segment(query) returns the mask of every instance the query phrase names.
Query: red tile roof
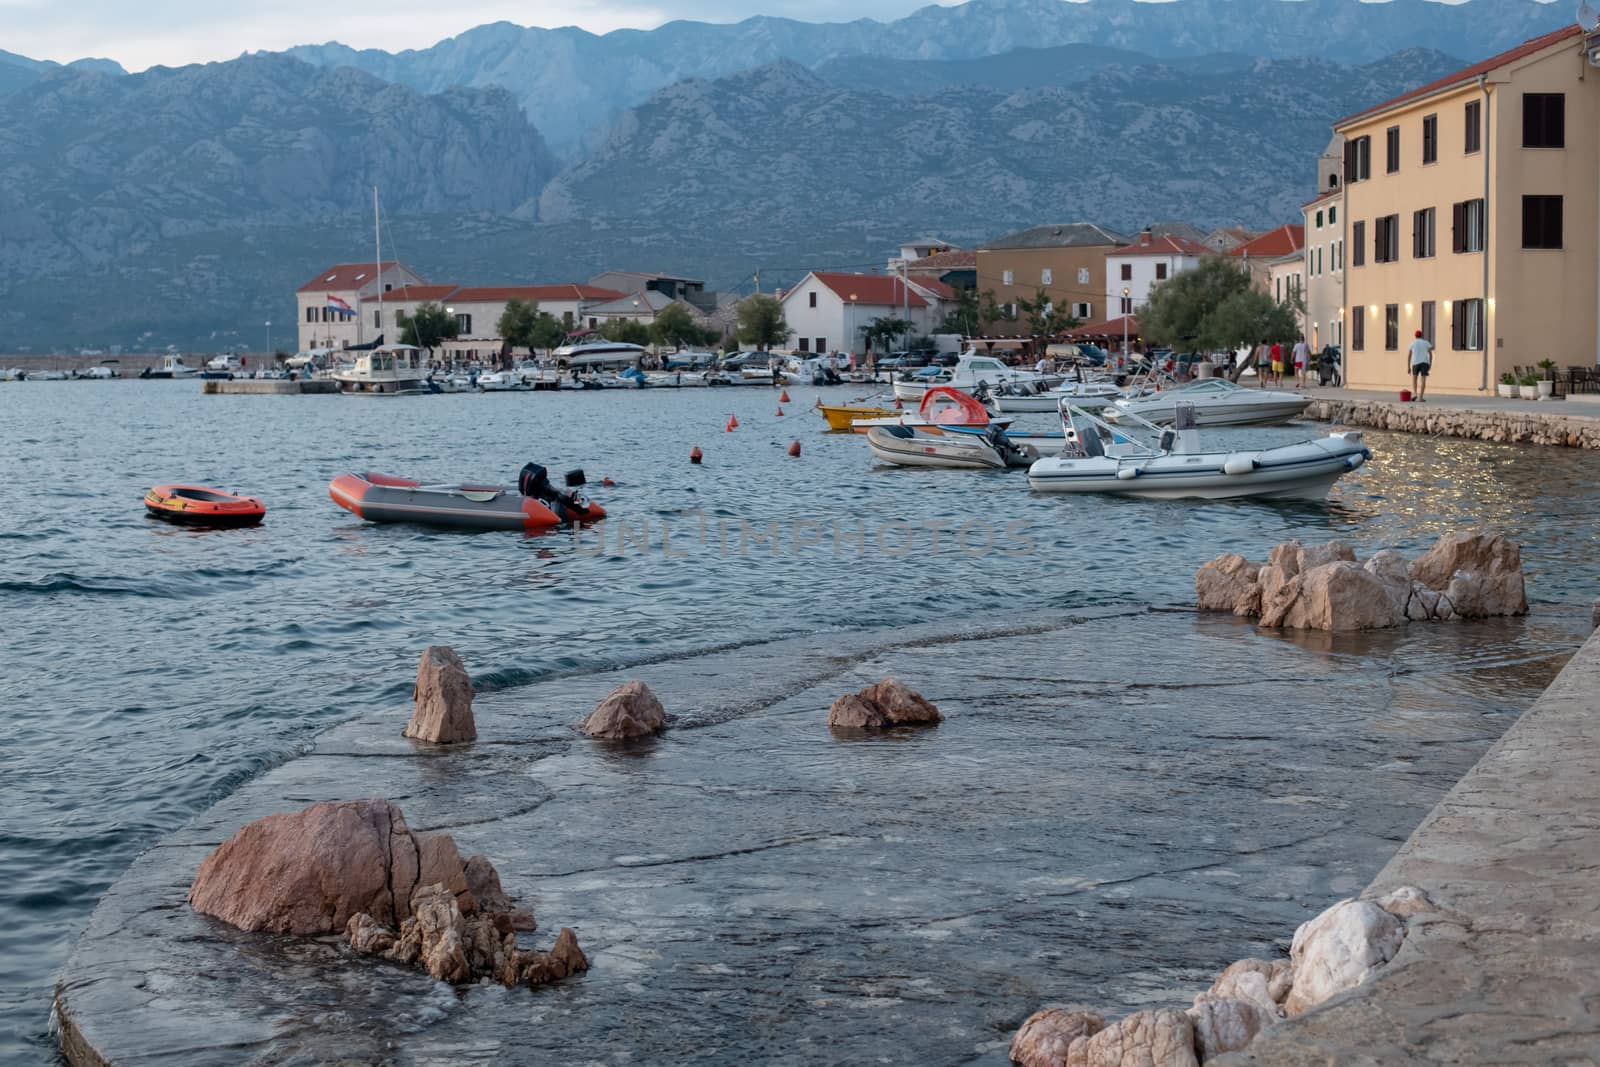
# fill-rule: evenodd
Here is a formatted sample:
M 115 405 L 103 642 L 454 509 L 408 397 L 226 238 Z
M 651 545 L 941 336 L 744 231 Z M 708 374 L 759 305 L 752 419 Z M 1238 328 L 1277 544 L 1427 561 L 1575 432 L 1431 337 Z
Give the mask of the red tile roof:
M 941 281 L 929 278 L 915 278 L 910 283 L 914 291 L 919 288 L 931 293 L 938 299 L 944 301 L 950 301 L 955 299 L 955 293 L 952 287 Z
M 1304 248 L 1304 228 L 1303 224 L 1285 224 L 1231 250 L 1228 254 L 1235 257 L 1264 258 L 1273 258 L 1291 254 Z
M 1152 237 L 1148 244 L 1137 242 L 1112 249 L 1107 252 L 1107 256 L 1180 255 L 1189 256 L 1203 256 L 1210 255 L 1212 250 L 1207 246 L 1180 236 L 1165 235 L 1158 237 Z
M 926 300 L 912 288 L 908 291 L 898 278 L 879 275 L 870 275 L 836 272 L 813 272 L 810 276 L 848 302 L 854 295 L 858 304 L 874 306 L 922 308 L 928 306 Z
M 462 303 L 503 303 L 513 299 L 538 302 L 579 301 L 608 301 L 620 299 L 628 295 L 620 291 L 583 284 L 562 284 L 554 285 L 498 286 L 470 287 L 457 290 L 451 295 L 454 301 Z
M 296 292 L 318 292 L 352 290 L 371 282 L 378 270 L 372 260 L 364 263 L 353 263 L 337 264 L 323 271 L 299 288 Z M 383 261 L 381 266 L 384 271 L 400 266 L 398 261 Z
M 977 264 L 977 252 L 955 250 L 941 252 L 909 262 L 908 267 L 912 269 L 932 268 L 949 269 L 975 268 Z
M 453 284 L 442 284 L 440 285 L 419 285 L 399 287 L 386 291 L 381 295 L 384 303 L 399 302 L 416 302 L 441 301 L 457 291 L 458 287 Z M 376 303 L 379 297 L 366 297 L 365 302 Z
M 1516 47 L 1430 83 L 1334 122 L 1335 129 L 1361 118 L 1375 115 L 1407 102 L 1453 88 L 1558 44 L 1570 38 L 1583 36 L 1586 31 L 1574 24 L 1532 39 Z

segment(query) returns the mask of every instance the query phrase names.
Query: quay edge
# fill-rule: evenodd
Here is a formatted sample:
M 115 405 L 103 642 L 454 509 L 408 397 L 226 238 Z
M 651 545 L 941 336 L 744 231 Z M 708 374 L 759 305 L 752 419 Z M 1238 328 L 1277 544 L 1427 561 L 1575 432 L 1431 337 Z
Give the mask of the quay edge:
M 1213 1061 L 1227 1067 L 1327 1067 L 1338 1064 L 1454 1063 L 1513 1064 L 1591 1063 L 1600 1047 L 1600 893 L 1596 892 L 1594 858 L 1600 855 L 1600 676 L 1600 640 L 1592 635 L 1540 698 L 1445 796 L 1363 894 L 1370 899 L 1408 884 L 1425 890 L 1443 913 L 1416 917 L 1398 955 L 1374 980 L 1306 1015 L 1264 1031 L 1246 1050 Z
M 1596 406 L 1594 415 L 1557 412 L 1544 413 L 1451 404 L 1448 398 L 1422 404 L 1364 399 L 1315 398 L 1301 417 L 1352 427 L 1473 439 L 1501 443 L 1524 443 L 1600 450 L 1600 406 Z

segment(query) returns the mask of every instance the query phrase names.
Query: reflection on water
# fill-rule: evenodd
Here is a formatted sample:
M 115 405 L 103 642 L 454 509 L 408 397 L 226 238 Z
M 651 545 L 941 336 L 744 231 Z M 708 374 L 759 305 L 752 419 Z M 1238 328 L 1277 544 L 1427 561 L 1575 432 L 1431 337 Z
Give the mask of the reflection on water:
M 1377 460 L 1337 486 L 1327 506 L 1159 503 L 1033 496 L 1018 473 L 875 470 L 859 437 L 826 436 L 804 390 L 781 419 L 765 390 L 439 397 L 406 401 L 198 396 L 193 383 L 9 383 L 0 388 L 0 624 L 7 646 L 0 692 L 12 714 L 12 737 L 0 754 L 9 812 L 0 852 L 13 877 L 0 891 L 0 1061 L 39 1046 L 50 977 L 99 894 L 139 850 L 335 722 L 376 706 L 404 702 L 418 649 L 437 640 L 455 645 L 486 689 L 804 633 L 834 632 L 841 648 L 860 630 L 1070 612 L 1098 605 L 1167 605 L 1191 600 L 1193 568 L 1223 550 L 1261 556 L 1269 544 L 1294 536 L 1419 551 L 1443 530 L 1485 523 L 1522 541 L 1539 625 L 1464 627 L 1384 647 L 1383 671 L 1322 681 L 1331 692 L 1428 671 L 1437 698 L 1414 713 L 1423 721 L 1460 698 L 1486 703 L 1488 720 L 1461 734 L 1480 747 L 1537 689 L 1553 653 L 1570 647 L 1596 588 L 1594 458 L 1585 453 L 1369 433 Z M 363 524 L 327 500 L 326 481 L 345 468 L 506 482 L 530 458 L 558 471 L 580 466 L 618 522 L 664 524 L 674 530 L 672 548 L 550 537 L 465 536 Z M 270 510 L 261 528 L 213 533 L 177 530 L 142 518 L 138 499 L 149 485 L 179 479 L 262 495 Z M 1122 685 L 1168 654 L 1143 614 L 1115 625 L 1096 654 L 1108 678 Z M 919 530 L 910 553 L 796 537 L 796 530 L 861 520 L 870 531 L 903 520 Z M 1288 653 L 1287 678 L 1326 660 L 1368 663 L 1371 651 L 1303 638 L 1259 638 L 1246 626 L 1235 640 Z M 969 551 L 947 533 L 973 521 L 1022 525 L 1032 551 Z M 984 664 L 969 664 L 950 695 L 977 700 L 1009 667 L 1003 641 Z M 709 521 L 782 526 L 776 542 L 683 536 Z M 1219 443 L 1293 440 L 1307 429 L 1217 432 Z M 1043 688 L 1082 676 L 1077 660 L 1032 666 Z M 1087 755 L 1110 758 L 1109 742 L 1092 730 L 1079 741 Z M 1204 688 L 1169 692 L 1173 702 L 1226 700 Z M 918 756 L 934 747 L 915 737 L 881 751 Z M 693 446 L 706 450 L 704 467 L 687 464 Z M 783 454 L 798 437 L 804 458 Z M 731 411 L 742 427 L 722 432 Z

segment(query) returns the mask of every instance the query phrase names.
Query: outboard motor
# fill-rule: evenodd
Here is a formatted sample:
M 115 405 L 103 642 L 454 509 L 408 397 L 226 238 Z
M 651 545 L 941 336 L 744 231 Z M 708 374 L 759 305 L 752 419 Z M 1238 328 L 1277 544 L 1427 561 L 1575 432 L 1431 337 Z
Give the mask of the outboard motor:
M 573 521 L 585 517 L 588 512 L 588 501 L 575 490 L 587 483 L 584 473 L 580 468 L 567 472 L 564 478 L 566 489 L 559 489 L 550 482 L 546 468 L 530 461 L 519 473 L 518 488 L 522 495 L 535 498 L 546 504 L 563 522 Z

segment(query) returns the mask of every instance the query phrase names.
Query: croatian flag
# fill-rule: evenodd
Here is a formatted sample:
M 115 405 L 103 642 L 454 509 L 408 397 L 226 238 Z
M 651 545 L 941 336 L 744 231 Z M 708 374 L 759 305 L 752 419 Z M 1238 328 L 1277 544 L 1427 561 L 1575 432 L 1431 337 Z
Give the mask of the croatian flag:
M 327 295 L 327 306 L 339 314 L 349 316 L 354 315 L 355 311 L 351 308 L 347 302 L 337 296 Z

